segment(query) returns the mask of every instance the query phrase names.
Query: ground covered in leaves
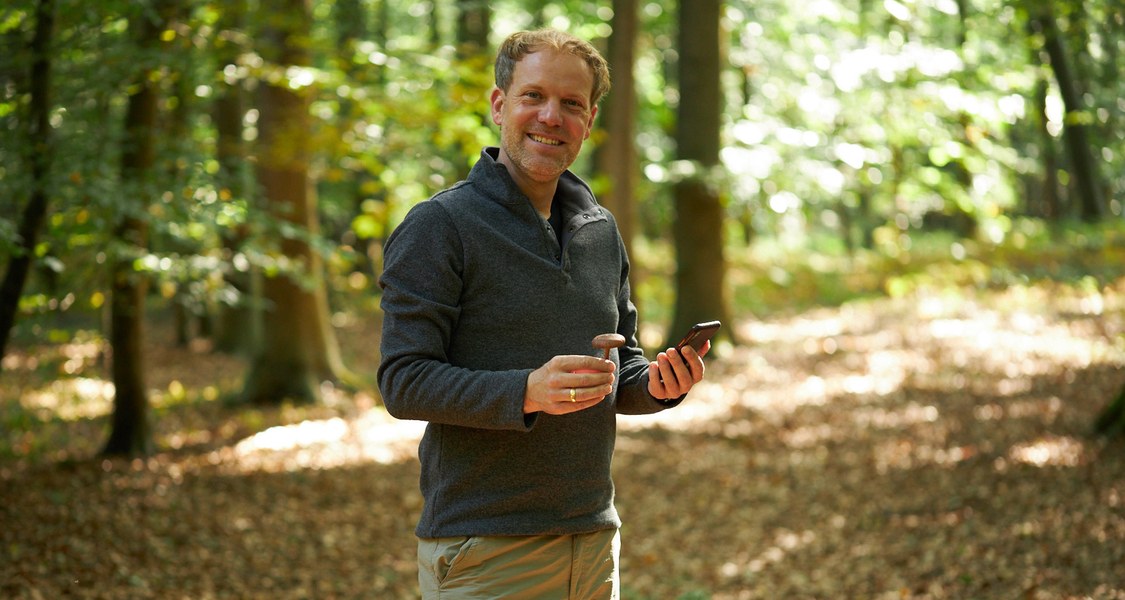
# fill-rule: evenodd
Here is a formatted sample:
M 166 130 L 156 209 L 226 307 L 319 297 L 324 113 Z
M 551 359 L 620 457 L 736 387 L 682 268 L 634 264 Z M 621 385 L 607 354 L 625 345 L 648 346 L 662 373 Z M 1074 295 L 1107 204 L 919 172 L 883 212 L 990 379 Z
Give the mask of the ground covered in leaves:
M 1046 286 L 989 293 L 918 294 L 908 299 L 870 301 L 783 318 L 739 322 L 739 347 L 721 347 L 709 366 L 708 380 L 678 409 L 653 417 L 621 417 L 615 469 L 623 527 L 623 597 L 627 599 L 856 598 L 1125 598 L 1125 443 L 1091 437 L 1093 418 L 1125 382 L 1125 281 L 1116 287 L 1084 292 Z M 413 523 L 421 507 L 414 451 L 421 425 L 389 419 L 369 394 L 343 394 L 327 388 L 324 407 L 236 408 L 223 402 L 222 382 L 237 380 L 241 364 L 197 349 L 153 349 L 158 454 L 147 460 L 113 461 L 94 458 L 105 433 L 106 398 L 89 351 L 72 347 L 56 360 L 70 383 L 37 386 L 32 362 L 51 360 L 48 348 L 28 348 L 5 364 L 7 394 L 18 384 L 19 411 L 8 409 L 0 482 L 0 597 L 13 598 L 416 598 Z M 350 334 L 359 348 L 372 348 L 372 328 L 352 323 Z

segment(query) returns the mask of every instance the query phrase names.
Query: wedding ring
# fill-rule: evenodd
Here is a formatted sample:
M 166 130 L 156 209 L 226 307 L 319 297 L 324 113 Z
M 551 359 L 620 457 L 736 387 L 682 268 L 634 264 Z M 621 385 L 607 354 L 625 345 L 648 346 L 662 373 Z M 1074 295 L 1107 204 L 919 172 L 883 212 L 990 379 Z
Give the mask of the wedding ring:
M 571 388 L 570 390 L 569 399 L 570 402 L 576 402 L 576 392 L 575 388 Z

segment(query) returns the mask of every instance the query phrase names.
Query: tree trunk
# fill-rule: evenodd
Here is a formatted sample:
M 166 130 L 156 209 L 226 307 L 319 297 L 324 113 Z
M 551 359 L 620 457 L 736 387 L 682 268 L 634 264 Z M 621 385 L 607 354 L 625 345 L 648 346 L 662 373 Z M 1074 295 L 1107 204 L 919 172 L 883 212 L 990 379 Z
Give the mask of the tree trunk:
M 139 71 L 132 85 L 126 109 L 121 164 L 121 179 L 127 198 L 123 202 L 123 215 L 115 230 L 115 238 L 122 247 L 111 262 L 110 342 L 112 353 L 111 371 L 115 392 L 111 434 L 103 450 L 103 454 L 131 456 L 149 454 L 152 446 L 143 344 L 145 335 L 145 297 L 148 286 L 148 278 L 133 267 L 135 259 L 146 251 L 148 228 L 145 214 L 152 191 L 151 182 L 156 163 L 155 140 L 158 106 L 157 84 L 152 76 L 156 65 L 145 64 Z M 170 0 L 160 0 L 152 13 L 144 11 L 130 23 L 141 52 L 149 53 L 158 47 L 172 4 Z
M 1036 190 L 1037 208 L 1036 213 L 1050 223 L 1059 224 L 1063 214 L 1060 193 L 1058 155 L 1054 139 L 1049 130 L 1048 125 L 1047 103 L 1049 91 L 1049 83 L 1044 79 L 1037 82 L 1036 87 L 1035 99 L 1037 108 L 1037 128 L 1038 136 L 1041 141 L 1041 152 L 1044 174 L 1040 185 L 1040 189 Z
M 669 336 L 678 339 L 693 323 L 717 319 L 729 322 L 725 286 L 725 261 L 723 253 L 723 209 L 716 182 L 711 179 L 712 171 L 719 166 L 721 101 L 720 88 L 721 61 L 719 36 L 720 0 L 702 0 L 691 4 L 681 3 L 679 14 L 679 52 L 678 79 L 681 92 L 677 113 L 676 138 L 679 160 L 691 162 L 695 169 L 694 173 L 675 184 L 674 191 L 676 217 L 673 226 L 677 262 L 675 311 Z M 721 332 L 729 337 L 732 328 L 728 326 Z
M 485 0 L 458 0 L 458 13 L 456 37 L 459 46 L 462 50 L 462 56 L 470 56 L 487 52 L 489 45 L 488 37 L 491 27 L 491 14 L 489 3 Z
M 958 20 L 957 47 L 963 51 L 967 41 L 967 31 L 969 27 L 968 23 L 970 6 L 969 0 L 956 0 L 956 4 L 958 11 Z
M 1113 437 L 1119 436 L 1125 433 L 1125 387 L 1124 385 L 1115 398 L 1102 412 L 1098 417 L 1095 423 L 1095 431 L 1102 435 Z
M 307 241 L 319 235 L 315 193 L 308 176 L 311 125 L 308 88 L 289 81 L 269 82 L 262 80 L 258 87 L 259 135 L 256 170 L 258 184 L 272 218 L 281 226 L 280 257 L 289 267 L 266 275 L 263 282 L 264 316 L 263 343 L 253 357 L 244 388 L 245 400 L 260 404 L 278 404 L 287 398 L 301 403 L 319 401 L 319 381 L 348 379 L 340 358 L 336 339 L 329 323 L 322 259 Z M 270 0 L 261 2 L 261 22 L 267 24 L 259 36 L 261 54 L 268 68 L 308 67 L 311 63 L 307 45 L 312 25 L 308 0 Z
M 467 69 L 472 73 L 491 71 L 491 55 L 488 36 L 491 26 L 491 10 L 487 0 L 457 0 L 456 46 L 458 59 L 461 64 L 459 70 Z M 456 178 L 461 181 L 467 177 L 472 164 L 480 151 L 479 147 L 467 145 L 459 138 L 453 145 Z M 491 120 L 487 110 L 477 114 L 483 127 L 491 127 Z
M 245 111 L 245 91 L 243 81 L 232 72 L 229 76 L 225 74 L 227 67 L 233 69 L 247 45 L 243 29 L 245 10 L 245 0 L 229 0 L 218 7 L 220 11 L 215 52 L 220 71 L 212 113 L 216 131 L 216 159 L 219 165 L 217 181 L 222 197 L 232 202 L 248 202 L 247 145 L 243 138 L 243 119 Z M 258 347 L 260 332 L 260 313 L 253 308 L 255 291 L 260 288 L 253 283 L 258 276 L 256 270 L 245 261 L 231 260 L 224 277 L 226 284 L 238 294 L 220 305 L 217 331 L 214 339 L 216 350 L 232 353 L 239 352 L 250 354 Z M 227 255 L 232 259 L 240 254 L 247 235 L 245 224 L 239 223 L 222 230 L 222 243 Z
M 165 142 L 162 149 L 163 161 L 162 185 L 171 190 L 184 189 L 188 184 L 182 164 L 188 153 L 191 137 L 191 115 L 190 104 L 194 98 L 193 59 L 191 37 L 177 34 L 174 42 L 177 46 L 170 49 L 175 62 L 169 70 L 168 78 L 172 80 L 170 101 L 171 109 L 162 120 L 162 128 L 159 134 Z M 200 299 L 192 298 L 187 281 L 178 281 L 175 293 L 171 299 L 173 315 L 174 341 L 178 348 L 186 348 L 193 337 L 192 324 L 197 321 L 201 324 L 205 321 L 205 312 L 199 304 Z M 172 235 L 157 236 L 151 239 L 149 245 L 157 253 L 171 252 L 179 256 L 190 256 L 198 253 L 199 245 L 180 236 Z M 190 27 L 191 7 L 185 3 L 176 7 L 168 26 L 171 31 L 183 31 Z M 190 202 L 177 193 L 174 197 L 174 202 Z
M 337 25 L 337 52 L 340 68 L 349 80 L 365 87 L 369 85 L 364 76 L 367 69 L 356 64 L 353 58 L 357 42 L 374 38 L 379 49 L 386 49 L 386 25 L 384 21 L 372 36 L 368 31 L 366 10 L 360 0 L 337 0 L 335 9 Z M 383 203 L 385 194 L 374 192 L 382 188 L 381 182 L 374 178 L 370 170 L 361 161 L 358 167 L 348 172 L 350 179 L 348 186 L 354 215 L 364 215 L 364 205 L 369 200 Z M 357 255 L 355 270 L 376 280 L 381 270 L 381 263 L 377 264 L 382 244 L 379 237 L 366 236 L 361 237 L 349 229 L 344 236 L 354 245 Z M 361 109 L 349 98 L 341 98 L 337 115 L 337 130 L 342 134 L 353 129 L 355 124 L 362 116 Z M 385 69 L 379 68 L 376 72 L 377 85 L 382 92 Z M 381 5 L 385 13 L 386 2 Z
M 1033 24 L 1043 36 L 1044 44 L 1064 105 L 1066 116 L 1064 120 L 1064 140 L 1073 171 L 1073 178 L 1081 196 L 1081 217 L 1087 221 L 1098 221 L 1104 216 L 1105 206 L 1097 163 L 1089 139 L 1087 127 L 1079 117 L 1083 114 L 1081 85 L 1072 74 L 1067 51 L 1057 27 L 1050 3 L 1035 3 L 1035 12 L 1032 17 Z
M 600 120 L 607 133 L 605 141 L 597 148 L 596 159 L 600 171 L 609 181 L 608 189 L 600 194 L 602 203 L 614 214 L 628 253 L 632 256 L 633 241 L 637 227 L 635 191 L 640 170 L 636 139 L 636 122 L 637 104 L 634 71 L 638 25 L 638 0 L 613 0 L 612 34 L 609 39 L 608 60 L 613 77 L 612 89 L 603 102 Z M 631 288 L 637 289 L 637 270 L 631 271 Z
M 51 155 L 51 129 L 49 123 L 51 105 L 50 90 L 51 67 L 50 48 L 54 30 L 55 5 L 53 0 L 39 0 L 36 6 L 36 23 L 30 49 L 31 53 L 28 142 L 31 179 L 29 199 L 21 218 L 18 232 L 17 251 L 10 260 L 0 290 L 0 360 L 4 357 L 16 317 L 20 300 L 34 256 L 37 239 L 48 210 L 47 182 Z

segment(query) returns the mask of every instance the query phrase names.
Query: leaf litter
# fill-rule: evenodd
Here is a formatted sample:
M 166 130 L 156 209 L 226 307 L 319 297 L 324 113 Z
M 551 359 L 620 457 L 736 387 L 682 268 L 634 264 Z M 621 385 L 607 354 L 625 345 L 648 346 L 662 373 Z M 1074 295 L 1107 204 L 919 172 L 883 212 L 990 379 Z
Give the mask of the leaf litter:
M 949 297 L 937 294 L 873 301 L 736 324 L 743 345 L 718 347 L 705 380 L 678 409 L 646 417 L 621 417 L 615 460 L 616 501 L 623 518 L 622 591 L 623 599 L 922 598 L 1125 598 L 1125 443 L 1091 436 L 1095 415 L 1125 384 L 1125 292 L 1107 287 L 1093 310 L 1085 298 L 1042 287 Z M 4 434 L 14 447 L 0 468 L 0 595 L 6 598 L 416 598 L 413 525 L 422 506 L 415 449 L 423 424 L 390 419 L 370 394 L 348 394 L 327 388 L 324 406 L 269 409 L 228 406 L 216 401 L 166 402 L 155 423 L 161 452 L 145 460 L 102 460 L 94 455 L 105 433 L 105 417 L 72 416 L 37 459 L 28 432 Z M 197 350 L 153 349 L 151 375 L 158 390 L 200 390 L 216 377 L 236 380 L 242 364 Z M 350 330 L 353 360 L 373 361 L 370 327 Z

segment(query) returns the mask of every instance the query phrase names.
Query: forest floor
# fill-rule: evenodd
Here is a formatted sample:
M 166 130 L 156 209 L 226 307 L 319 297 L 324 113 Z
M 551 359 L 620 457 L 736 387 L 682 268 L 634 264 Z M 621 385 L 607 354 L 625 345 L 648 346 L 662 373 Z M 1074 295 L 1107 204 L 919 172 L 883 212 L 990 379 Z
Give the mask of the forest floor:
M 920 294 L 909 299 L 865 301 L 788 317 L 738 322 L 741 346 L 717 348 L 704 383 L 678 409 L 651 417 L 621 417 L 615 462 L 617 502 L 623 521 L 622 590 L 624 599 L 927 598 L 1125 598 L 1125 442 L 1099 439 L 1089 433 L 1096 414 L 1125 383 L 1125 281 L 1115 289 L 1080 293 L 1047 285 L 1003 291 Z M 323 407 L 232 408 L 220 399 L 245 365 L 198 348 L 176 349 L 156 338 L 149 355 L 158 453 L 146 460 L 125 461 L 94 458 L 106 434 L 106 396 L 92 352 L 79 343 L 19 350 L 6 364 L 3 393 L 17 393 L 18 405 L 6 401 L 0 483 L 0 596 L 7 598 L 416 598 L 414 523 L 421 507 L 415 449 L 422 424 L 390 420 L 370 394 L 344 394 L 327 388 Z M 352 361 L 373 368 L 377 332 L 371 324 L 349 323 L 339 328 Z M 54 384 L 36 379 L 46 363 L 70 377 Z

